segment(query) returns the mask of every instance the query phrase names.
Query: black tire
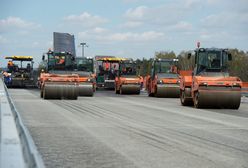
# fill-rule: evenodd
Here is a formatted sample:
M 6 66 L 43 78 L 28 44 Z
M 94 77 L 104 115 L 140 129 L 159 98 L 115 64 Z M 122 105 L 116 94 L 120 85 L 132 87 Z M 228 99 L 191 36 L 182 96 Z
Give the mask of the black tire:
M 120 87 L 119 94 L 123 95 L 121 94 L 123 94 L 122 87 L 121 85 Z
M 195 92 L 194 96 L 193 100 L 194 98 L 194 107 L 197 108 L 202 108 L 201 102 L 199 102 L 199 96 L 200 96 L 199 92 Z
M 43 89 L 41 89 L 40 92 L 40 98 L 43 98 Z
M 116 94 L 120 94 L 120 90 L 117 90 L 117 86 L 115 86 L 115 92 Z
M 149 98 L 150 97 L 154 97 L 154 93 L 151 93 L 151 90 L 148 86 L 147 90 Z
M 186 98 L 185 97 L 185 91 L 184 90 L 180 90 L 180 101 L 183 106 L 188 106 L 192 104 L 192 102 Z
M 148 93 L 149 98 L 150 97 L 154 97 L 154 93 Z

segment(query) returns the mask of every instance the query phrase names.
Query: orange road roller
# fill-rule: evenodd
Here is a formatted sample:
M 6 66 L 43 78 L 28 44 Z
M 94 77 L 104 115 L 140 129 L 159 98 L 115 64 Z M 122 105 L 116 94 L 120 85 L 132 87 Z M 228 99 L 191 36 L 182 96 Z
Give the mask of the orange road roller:
M 162 97 L 178 98 L 180 93 L 180 89 L 179 84 L 180 81 L 178 72 L 177 67 L 178 59 L 154 59 L 152 65 L 151 74 L 146 77 L 146 87 L 149 96 Z
M 117 72 L 117 76 L 115 79 L 115 90 L 116 94 L 140 94 L 142 79 L 137 73 L 137 69 L 136 64 L 133 60 L 124 60 L 119 63 L 119 71 Z
M 237 77 L 229 76 L 227 65 L 228 61 L 232 61 L 232 56 L 227 49 L 207 48 L 197 48 L 194 55 L 195 63 L 194 69 L 190 75 L 186 74 L 181 76 L 180 89 L 180 96 L 181 104 L 185 106 L 188 105 L 193 104 L 195 108 L 216 108 L 238 109 L 240 105 L 241 99 L 241 80 Z M 190 52 L 187 57 L 189 58 L 192 56 Z

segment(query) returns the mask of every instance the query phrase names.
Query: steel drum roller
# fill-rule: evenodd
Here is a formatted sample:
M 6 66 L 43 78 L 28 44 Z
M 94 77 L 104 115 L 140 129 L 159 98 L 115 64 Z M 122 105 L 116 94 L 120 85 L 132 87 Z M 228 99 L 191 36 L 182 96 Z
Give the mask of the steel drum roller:
M 64 85 L 63 88 L 63 98 L 68 99 L 77 99 L 78 95 L 78 87 L 79 86 L 75 85 L 67 84 L 69 85 Z
M 200 90 L 196 93 L 194 102 L 198 105 L 199 108 L 205 108 L 216 107 L 223 108 L 238 109 L 240 105 L 241 97 L 241 92 L 239 91 L 224 91 L 206 90 Z
M 70 84 L 64 83 L 46 83 L 44 87 L 43 95 L 44 99 L 59 99 L 63 98 L 68 99 L 77 99 L 78 95 L 78 86 L 74 84 L 68 83 Z
M 62 97 L 62 90 L 63 88 L 62 87 L 64 86 L 60 85 L 52 84 L 46 83 L 48 84 L 45 84 L 43 92 L 43 95 L 44 99 L 61 99 Z
M 157 89 L 155 95 L 157 97 L 166 97 L 175 98 L 179 98 L 180 94 L 180 89 L 179 85 L 170 85 L 165 84 L 161 85 L 157 85 Z
M 140 94 L 140 85 L 134 85 L 128 84 L 130 85 L 122 85 L 120 88 L 120 93 L 123 94 Z
M 79 96 L 93 96 L 93 86 L 90 82 L 89 84 L 79 84 L 78 90 L 79 92 Z

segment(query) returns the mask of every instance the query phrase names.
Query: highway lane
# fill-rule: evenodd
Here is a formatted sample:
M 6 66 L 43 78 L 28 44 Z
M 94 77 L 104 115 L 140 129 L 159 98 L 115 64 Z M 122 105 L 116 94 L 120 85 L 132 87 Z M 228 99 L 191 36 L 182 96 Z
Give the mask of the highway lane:
M 9 92 L 14 102 L 33 138 L 44 160 L 47 167 L 134 167 L 146 168 L 183 167 L 219 167 L 248 167 L 248 102 L 244 99 L 239 110 L 213 109 L 195 109 L 191 107 L 184 107 L 180 105 L 179 99 L 152 98 L 143 93 L 140 95 L 116 95 L 111 91 L 100 91 L 96 93 L 94 97 L 81 97 L 77 100 L 44 100 L 40 99 L 38 90 L 10 89 Z

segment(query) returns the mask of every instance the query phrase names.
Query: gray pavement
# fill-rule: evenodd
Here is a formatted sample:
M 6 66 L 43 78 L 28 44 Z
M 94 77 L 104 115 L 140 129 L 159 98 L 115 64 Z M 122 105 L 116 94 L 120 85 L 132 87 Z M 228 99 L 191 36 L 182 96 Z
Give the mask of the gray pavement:
M 239 110 L 215 109 L 195 109 L 191 107 L 184 107 L 180 105 L 179 99 L 154 98 L 148 97 L 144 92 L 140 95 L 116 95 L 111 91 L 100 91 L 96 93 L 94 97 L 81 97 L 77 100 L 44 100 L 40 99 L 38 90 L 10 89 L 9 92 L 14 102 L 33 138 L 36 145 L 42 156 L 47 167 L 85 167 L 89 168 L 104 167 L 117 167 L 164 168 L 169 167 L 192 168 L 196 168 L 203 167 L 210 168 L 214 167 L 219 168 L 248 167 L 248 104 L 246 100 L 243 100 Z

